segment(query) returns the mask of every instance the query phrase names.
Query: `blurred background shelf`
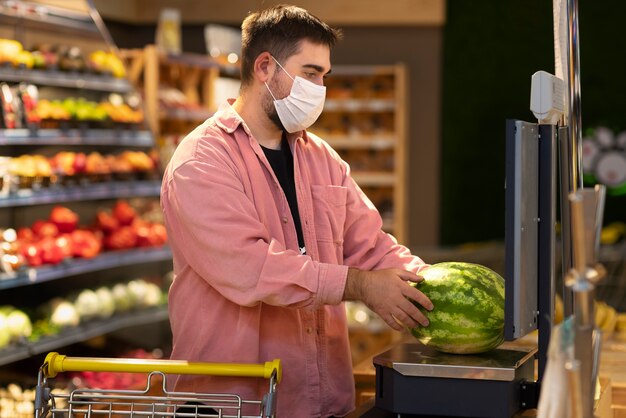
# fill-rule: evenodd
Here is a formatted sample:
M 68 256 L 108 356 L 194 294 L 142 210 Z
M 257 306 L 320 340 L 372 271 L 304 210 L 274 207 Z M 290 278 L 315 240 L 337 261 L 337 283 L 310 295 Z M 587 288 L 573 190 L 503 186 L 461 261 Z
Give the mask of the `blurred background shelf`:
M 159 115 L 160 119 L 173 120 L 188 121 L 192 122 L 193 121 L 201 122 L 213 115 L 213 111 L 203 108 L 192 109 L 184 108 L 164 108 L 159 110 Z
M 4 349 L 0 350 L 0 365 L 4 365 L 26 359 L 32 356 L 49 352 L 76 343 L 81 342 L 116 331 L 131 327 L 152 324 L 168 320 L 168 315 L 167 306 L 159 306 L 157 307 L 131 311 L 121 314 L 117 314 L 107 319 L 93 320 L 86 322 L 75 327 L 63 329 L 58 335 L 42 337 L 39 341 L 11 346 Z
M 396 179 L 393 173 L 377 172 L 360 172 L 356 171 L 351 173 L 353 178 L 360 186 L 366 187 L 379 186 L 394 186 Z
M 2 315 L 19 315 L 25 323 L 20 332 L 1 344 L 0 357 L 3 372 L 13 371 L 16 381 L 29 381 L 22 373 L 35 374 L 28 363 L 39 363 L 38 356 L 63 347 L 71 352 L 99 340 L 107 341 L 105 349 L 112 353 L 118 346 L 111 342 L 126 333 L 139 335 L 132 345 L 141 348 L 154 333 L 155 344 L 166 346 L 170 338 L 159 333 L 166 326 L 165 283 L 172 266 L 172 257 L 158 204 L 162 174 L 156 150 L 157 142 L 144 117 L 141 94 L 132 84 L 111 37 L 91 2 L 78 0 L 53 2 L 0 0 L 0 37 L 4 42 L 0 76 L 2 109 L 0 121 L 0 164 L 2 192 L 0 196 L 0 228 L 3 259 L 0 265 L 0 304 L 5 310 Z M 151 295 L 151 299 L 142 299 L 142 293 Z M 2 415 L 15 416 L 3 410 Z
M 117 129 L 69 129 L 65 130 L 61 129 L 40 129 L 36 130 L 22 129 L 0 129 L 0 146 L 27 145 L 27 146 L 38 145 L 75 145 L 116 146 L 154 147 L 154 140 L 152 135 L 149 131 L 143 130 Z
M 143 248 L 119 251 L 114 251 L 104 252 L 92 259 L 73 259 L 58 265 L 52 266 L 43 266 L 35 268 L 27 268 L 20 271 L 13 275 L 5 273 L 0 274 L 0 290 L 28 286 L 48 281 L 56 280 L 71 276 L 114 268 L 161 261 L 166 261 L 171 259 L 171 251 L 168 246 L 155 248 Z
M 145 181 L 115 181 L 100 183 L 88 183 L 83 185 L 71 186 L 61 186 L 41 189 L 36 191 L 30 190 L 19 191 L 19 192 L 0 199 L 0 208 L 5 208 L 46 204 L 62 202 L 126 198 L 135 197 L 159 197 L 161 185 L 161 180 L 147 180 Z
M 324 112 L 310 130 L 329 143 L 350 166 L 353 178 L 380 212 L 383 219 L 383 230 L 394 235 L 399 242 L 406 244 L 408 238 L 407 205 L 407 192 L 409 188 L 407 172 L 407 119 L 408 107 L 406 69 L 402 63 L 394 65 L 333 65 L 332 76 L 326 79 L 327 97 L 324 107 Z
M 320 134 L 321 137 L 335 149 L 365 149 L 382 150 L 395 148 L 396 140 L 393 136 L 381 135 L 364 136 L 360 135 L 328 135 Z
M 239 66 L 232 64 L 224 64 L 213 58 L 205 54 L 184 52 L 179 54 L 159 54 L 159 62 L 168 65 L 179 65 L 183 67 L 192 67 L 204 69 L 214 68 L 219 70 L 220 73 L 227 74 L 234 76 L 239 76 Z
M 108 92 L 125 93 L 132 91 L 132 85 L 125 79 L 114 78 L 111 76 L 74 72 L 65 72 L 53 70 L 22 69 L 0 68 L 0 80 L 8 82 L 25 82 L 40 85 L 81 89 L 95 90 Z
M 56 7 L 52 5 L 44 5 L 40 3 L 24 1 L 5 1 L 0 4 L 0 22 L 4 25 L 10 25 L 31 31 L 53 31 L 59 33 L 91 38 L 95 40 L 101 39 L 102 35 L 89 15 L 85 13 L 88 9 L 84 8 L 80 9 L 75 9 L 71 7 L 63 8 Z M 68 5 L 76 7 L 76 4 L 72 5 Z

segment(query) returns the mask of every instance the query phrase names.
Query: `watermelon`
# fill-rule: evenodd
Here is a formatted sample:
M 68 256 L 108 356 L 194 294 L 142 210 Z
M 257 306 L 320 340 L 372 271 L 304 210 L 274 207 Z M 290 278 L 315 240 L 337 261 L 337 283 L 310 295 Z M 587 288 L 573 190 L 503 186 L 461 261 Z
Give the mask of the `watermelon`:
M 488 268 L 477 264 L 462 262 L 445 262 L 435 264 L 420 272 L 420 275 L 424 277 L 424 281 L 412 284 L 425 294 L 432 302 L 435 308 L 431 311 L 427 311 L 414 301 L 413 302 L 428 318 L 430 323 L 428 327 L 418 326 L 409 330 L 419 341 L 442 352 L 458 354 L 473 354 L 489 351 L 502 343 L 504 338 L 504 280 L 499 274 Z

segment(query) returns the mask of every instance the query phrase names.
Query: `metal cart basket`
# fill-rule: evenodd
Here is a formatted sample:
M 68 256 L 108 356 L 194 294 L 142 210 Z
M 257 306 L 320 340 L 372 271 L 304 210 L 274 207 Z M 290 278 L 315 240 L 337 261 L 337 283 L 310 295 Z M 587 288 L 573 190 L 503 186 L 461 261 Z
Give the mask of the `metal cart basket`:
M 274 418 L 276 409 L 277 385 L 281 378 L 281 368 L 280 359 L 261 364 L 204 363 L 173 360 L 156 360 L 136 359 L 69 357 L 55 353 L 49 353 L 39 371 L 35 405 L 35 418 L 115 418 L 119 417 L 144 418 Z M 168 392 L 166 388 L 166 379 L 168 374 L 244 377 L 269 379 L 269 390 L 260 400 L 245 400 L 235 394 Z M 146 388 L 142 390 L 103 390 L 95 388 L 83 389 L 76 389 L 67 394 L 60 395 L 52 393 L 48 380 L 56 377 L 58 373 L 79 371 L 130 373 L 144 373 L 148 376 Z M 162 379 L 162 393 L 154 395 L 153 384 Z M 256 411 L 253 415 L 244 415 L 244 408 Z

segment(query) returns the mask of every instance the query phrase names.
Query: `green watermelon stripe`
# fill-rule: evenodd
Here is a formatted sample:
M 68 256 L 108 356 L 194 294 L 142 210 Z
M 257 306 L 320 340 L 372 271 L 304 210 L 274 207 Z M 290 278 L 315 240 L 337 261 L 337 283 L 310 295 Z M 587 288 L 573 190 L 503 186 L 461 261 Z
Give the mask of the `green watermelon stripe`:
M 503 301 L 498 300 L 494 301 L 488 297 L 487 293 L 479 293 L 480 297 L 476 297 L 477 290 L 470 290 L 471 296 L 467 296 L 464 292 L 461 297 L 459 292 L 449 292 L 445 293 L 440 290 L 432 291 L 427 287 L 422 287 L 421 290 L 428 295 L 431 300 L 436 300 L 438 307 L 447 312 L 454 311 L 463 312 L 467 310 L 467 306 L 475 306 L 476 314 L 483 313 L 478 317 L 487 318 L 492 316 L 504 318 Z
M 468 304 L 477 303 L 476 299 L 481 302 L 492 300 L 494 296 L 498 299 L 505 299 L 498 292 L 497 296 L 493 294 L 494 286 L 492 281 L 491 286 L 483 285 L 477 280 L 471 281 L 471 278 L 463 280 L 452 277 L 451 279 L 455 288 L 455 292 L 450 294 L 451 284 L 434 283 L 430 283 L 428 278 L 418 286 L 418 289 L 426 293 L 433 294 L 433 297 L 439 300 L 444 300 L 452 297 L 459 298 L 459 292 L 463 292 L 465 300 L 461 299 L 460 302 Z
M 442 263 L 436 265 L 438 271 L 436 275 L 438 278 L 438 285 L 446 285 L 441 280 L 441 276 L 447 272 L 448 278 L 452 278 L 459 281 L 471 282 L 473 287 L 479 287 L 483 290 L 489 293 L 493 293 L 494 287 L 503 299 L 504 295 L 504 280 L 496 273 L 491 270 L 486 268 L 470 267 L 464 269 L 461 263 Z M 428 272 L 425 276 L 425 283 L 428 283 Z
M 494 287 L 503 298 L 504 296 L 504 280 L 495 272 L 487 267 L 475 265 L 471 266 L 470 263 L 446 262 L 448 263 L 440 263 L 436 265 L 438 269 L 447 270 L 449 275 L 454 274 L 450 271 L 457 273 L 459 277 L 470 277 L 484 286 L 486 290 L 493 292 Z
M 503 340 L 504 312 L 504 280 L 493 270 L 476 264 L 459 262 L 448 262 L 433 265 L 421 272 L 425 280 L 415 286 L 433 301 L 435 308 L 429 312 L 425 310 L 417 303 L 412 301 L 429 319 L 430 323 L 429 327 L 418 327 L 411 329 L 411 333 L 420 341 L 441 351 L 453 353 L 475 353 L 487 351 L 499 345 Z
M 468 309 L 459 309 L 459 306 L 449 302 L 442 302 L 437 299 L 434 311 L 426 311 L 417 304 L 416 305 L 421 308 L 423 313 L 428 317 L 430 321 L 439 320 L 440 315 L 457 316 L 467 317 L 466 313 Z M 504 316 L 504 311 L 499 308 L 489 312 L 485 312 L 481 310 L 475 311 L 473 315 L 465 320 L 474 322 L 478 326 L 487 326 L 491 328 L 501 326 Z
M 464 329 L 484 329 L 488 330 L 500 328 L 502 323 L 497 321 L 497 318 L 487 318 L 487 320 L 477 320 L 476 318 L 470 317 L 461 312 L 449 312 L 441 309 L 437 309 L 428 314 L 429 321 L 442 323 L 455 324 L 454 326 L 450 325 L 449 328 L 461 331 Z

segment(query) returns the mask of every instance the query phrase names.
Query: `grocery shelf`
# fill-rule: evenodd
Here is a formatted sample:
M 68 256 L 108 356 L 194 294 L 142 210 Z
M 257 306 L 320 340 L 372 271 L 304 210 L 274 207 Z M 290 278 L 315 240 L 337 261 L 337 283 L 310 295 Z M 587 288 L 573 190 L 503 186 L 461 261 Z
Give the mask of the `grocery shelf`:
M 169 120 L 192 121 L 203 121 L 207 119 L 212 116 L 214 112 L 207 109 L 201 108 L 196 109 L 176 108 L 165 108 L 159 111 L 159 117 L 163 120 Z
M 406 129 L 407 125 L 406 67 L 402 64 L 395 65 L 341 65 L 333 66 L 333 75 L 325 81 L 327 94 L 323 112 L 310 130 L 328 143 L 351 168 L 352 177 L 365 191 L 384 217 L 383 230 L 392 233 L 400 243 L 407 241 L 407 163 L 406 150 L 408 142 Z
M 23 1 L 19 3 L 11 2 L 0 3 L 0 23 L 4 25 L 19 25 L 30 30 L 43 30 L 66 33 L 76 36 L 82 36 L 100 40 L 101 35 L 88 14 L 76 12 L 63 8 L 52 7 L 30 2 Z
M 394 67 L 390 66 L 383 65 L 379 66 L 365 65 L 338 65 L 332 67 L 332 76 L 348 76 L 352 78 L 359 76 L 366 76 L 389 75 L 395 75 L 395 71 Z
M 349 98 L 347 99 L 326 99 L 324 106 L 324 111 L 335 112 L 333 111 L 348 112 L 393 112 L 396 108 L 396 103 L 394 99 L 384 99 L 374 98 L 370 99 L 364 98 Z
M 352 172 L 352 178 L 362 187 L 369 187 L 376 186 L 381 187 L 388 186 L 390 187 L 395 185 L 396 181 L 396 177 L 394 173 L 380 172 L 356 172 Z
M 165 246 L 156 248 L 142 248 L 136 249 L 104 252 L 92 259 L 74 259 L 65 261 L 60 264 L 52 266 L 43 266 L 36 268 L 28 268 L 21 270 L 16 274 L 10 274 L 4 273 L 0 274 L 0 290 L 26 286 L 91 272 L 138 264 L 170 260 L 172 256 L 169 247 Z
M 36 130 L 22 129 L 0 129 L 0 146 L 27 145 L 27 146 L 40 145 L 74 145 L 119 146 L 154 147 L 154 140 L 150 131 L 144 130 L 122 129 L 41 129 Z
M 27 345 L 13 345 L 0 350 L 0 366 L 8 364 L 25 359 L 30 357 L 29 351 Z
M 394 226 L 393 221 L 393 219 L 383 218 L 383 221 L 382 230 L 389 233 L 393 233 Z
M 120 79 L 109 76 L 77 72 L 66 72 L 55 70 L 21 69 L 7 68 L 0 68 L 0 80 L 7 82 L 22 82 L 31 83 L 40 86 L 45 86 L 62 87 L 121 93 L 129 93 L 132 89 L 131 84 L 125 79 Z
M 13 346 L 0 350 L 0 365 L 4 365 L 25 359 L 35 355 L 46 353 L 50 351 L 99 336 L 130 327 L 145 325 L 161 322 L 167 320 L 168 316 L 167 306 L 159 306 L 153 308 L 129 311 L 125 313 L 115 315 L 107 319 L 92 320 L 79 325 L 79 326 L 62 330 L 58 335 L 44 337 L 37 341 L 19 345 Z
M 22 64 L 16 68 L 8 61 L 0 65 L 0 81 L 15 87 L 21 83 L 32 84 L 39 87 L 39 99 L 61 100 L 69 95 L 79 101 L 98 101 L 112 93 L 124 96 L 139 92 L 127 78 L 119 78 L 109 73 L 93 71 L 91 52 L 101 51 L 114 54 L 119 53 L 111 36 L 91 0 L 43 2 L 36 0 L 0 0 L 0 25 L 5 31 L 4 38 L 17 40 L 26 48 L 43 43 L 57 48 L 57 64 L 45 69 L 33 68 L 26 53 L 16 59 Z M 5 228 L 28 224 L 47 208 L 24 208 L 30 206 L 74 202 L 77 212 L 94 212 L 102 200 L 131 199 L 145 197 L 159 198 L 161 184 L 158 171 L 128 174 L 64 176 L 26 178 L 35 174 L 27 167 L 28 161 L 5 177 L 4 189 L 0 195 L 0 210 L 5 216 Z M 5 156 L 5 165 L 13 163 L 10 159 L 20 155 L 49 157 L 64 149 L 88 154 L 96 151 L 107 155 L 125 151 L 147 151 L 155 147 L 155 137 L 146 124 L 117 122 L 108 117 L 104 120 L 51 120 L 46 117 L 42 122 L 22 125 L 25 129 L 0 129 L 0 155 Z M 28 294 L 69 292 L 78 284 L 98 272 L 105 274 L 130 268 L 163 267 L 171 264 L 172 251 L 165 245 L 158 247 L 135 248 L 127 250 L 105 251 L 93 258 L 68 258 L 56 265 L 47 264 L 37 267 L 22 266 L 13 273 L 0 273 L 0 304 L 11 304 L 14 292 Z M 143 309 L 138 308 L 106 318 L 84 321 L 76 327 L 64 328 L 56 335 L 43 337 L 35 341 L 24 340 L 0 349 L 0 366 L 129 327 L 157 324 L 167 320 L 167 306 L 159 306 Z M 79 47 L 85 66 L 73 59 L 76 51 Z M 38 308 L 25 301 L 24 311 L 30 312 Z M 219 75 L 221 66 L 207 72 Z M 25 168 L 18 174 L 18 168 Z
M 160 180 L 150 180 L 146 181 L 115 181 L 99 183 L 88 183 L 83 185 L 71 186 L 55 186 L 34 191 L 32 190 L 23 190 L 5 197 L 0 197 L 0 208 L 7 207 L 29 206 L 62 202 L 126 198 L 137 197 L 154 197 L 159 196 L 161 184 Z
M 178 64 L 189 67 L 193 67 L 205 69 L 214 68 L 218 68 L 222 74 L 234 76 L 238 76 L 240 72 L 239 66 L 233 64 L 229 65 L 222 64 L 220 63 L 209 55 L 193 53 L 182 53 L 180 54 L 168 54 L 160 56 L 160 61 L 164 63 L 173 64 Z
M 396 145 L 397 142 L 395 137 L 384 135 L 374 135 L 370 136 L 360 135 L 328 135 L 320 134 L 319 136 L 335 149 L 369 149 L 378 150 L 393 149 Z

